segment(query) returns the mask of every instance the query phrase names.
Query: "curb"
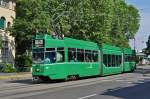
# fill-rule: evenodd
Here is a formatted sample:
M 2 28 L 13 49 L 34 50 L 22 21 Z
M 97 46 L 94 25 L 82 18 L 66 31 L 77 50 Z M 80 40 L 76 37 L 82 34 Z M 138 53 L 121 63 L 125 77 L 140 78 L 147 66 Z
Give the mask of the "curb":
M 29 73 L 25 74 L 27 73 L 23 74 L 19 74 L 11 75 L 4 76 L 0 76 L 0 80 L 19 80 L 29 78 L 33 77 L 32 76 L 31 72 L 29 75 Z

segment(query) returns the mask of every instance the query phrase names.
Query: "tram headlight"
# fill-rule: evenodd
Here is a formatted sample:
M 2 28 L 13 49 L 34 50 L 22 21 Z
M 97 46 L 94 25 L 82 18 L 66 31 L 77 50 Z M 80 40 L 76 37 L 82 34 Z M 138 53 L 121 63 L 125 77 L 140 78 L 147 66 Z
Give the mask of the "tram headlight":
M 37 68 L 36 71 L 39 72 L 41 70 Z
M 49 69 L 49 67 L 45 67 L 45 69 Z

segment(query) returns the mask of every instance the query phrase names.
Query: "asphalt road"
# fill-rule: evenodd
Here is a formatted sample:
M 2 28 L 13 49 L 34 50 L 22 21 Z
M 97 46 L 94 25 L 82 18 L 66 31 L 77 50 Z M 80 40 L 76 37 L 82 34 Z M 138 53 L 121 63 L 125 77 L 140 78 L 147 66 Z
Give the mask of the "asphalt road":
M 150 93 L 149 95 L 150 87 L 150 66 L 146 66 L 144 67 L 140 66 L 134 73 L 127 73 L 116 75 L 104 77 L 100 77 L 87 79 L 75 81 L 64 82 L 50 83 L 32 84 L 30 79 L 21 80 L 15 81 L 0 81 L 0 99 L 150 99 Z

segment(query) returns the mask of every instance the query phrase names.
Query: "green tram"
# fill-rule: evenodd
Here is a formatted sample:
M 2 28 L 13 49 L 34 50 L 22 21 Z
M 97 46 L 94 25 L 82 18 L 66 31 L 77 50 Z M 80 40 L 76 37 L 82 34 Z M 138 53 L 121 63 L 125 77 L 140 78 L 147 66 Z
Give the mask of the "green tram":
M 47 34 L 36 34 L 35 38 L 33 40 L 32 49 L 33 59 L 32 70 L 33 80 L 45 80 L 49 79 L 53 80 L 64 79 L 75 79 L 80 77 L 99 76 L 103 76 L 115 74 L 119 74 L 120 73 L 134 71 L 135 67 L 135 63 L 133 59 L 134 55 L 133 51 L 131 49 L 125 48 L 121 48 L 105 44 L 101 45 L 103 46 L 98 46 L 98 44 L 96 43 L 91 42 L 87 41 L 79 40 L 74 39 L 65 37 L 63 39 L 59 39 Z

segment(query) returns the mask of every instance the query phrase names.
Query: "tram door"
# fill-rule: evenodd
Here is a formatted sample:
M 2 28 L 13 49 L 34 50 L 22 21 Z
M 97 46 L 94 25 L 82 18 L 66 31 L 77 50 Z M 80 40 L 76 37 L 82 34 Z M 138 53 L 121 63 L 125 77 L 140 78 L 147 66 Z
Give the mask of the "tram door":
M 99 68 L 100 74 L 99 72 L 100 76 L 102 76 L 103 70 L 103 54 L 102 50 L 99 50 Z

